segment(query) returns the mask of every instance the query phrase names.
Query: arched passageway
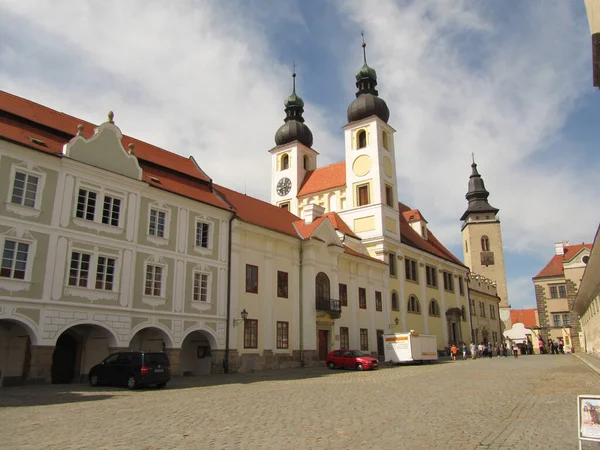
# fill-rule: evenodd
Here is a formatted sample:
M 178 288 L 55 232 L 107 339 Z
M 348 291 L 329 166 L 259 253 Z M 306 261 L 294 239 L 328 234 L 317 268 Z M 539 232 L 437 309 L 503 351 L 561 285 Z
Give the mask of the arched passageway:
M 211 373 L 211 369 L 213 362 L 213 356 L 211 351 L 215 345 L 214 338 L 206 332 L 200 331 L 194 331 L 187 335 L 182 343 L 180 358 L 180 365 L 179 370 L 182 375 L 207 375 Z
M 110 331 L 97 325 L 89 324 L 79 324 L 71 327 L 61 332 L 57 339 L 52 357 L 51 378 L 53 384 L 77 382 L 85 380 L 90 368 L 100 362 L 111 353 L 112 348 L 116 347 L 116 339 Z
M 15 320 L 3 319 L 0 322 L 0 386 L 10 386 L 24 384 L 29 375 L 31 360 L 31 350 L 32 340 L 35 341 L 35 334 L 26 325 Z
M 139 351 L 162 352 L 173 346 L 172 338 L 164 331 L 156 327 L 146 327 L 137 331 L 131 339 L 129 346 L 130 350 L 135 351 Z

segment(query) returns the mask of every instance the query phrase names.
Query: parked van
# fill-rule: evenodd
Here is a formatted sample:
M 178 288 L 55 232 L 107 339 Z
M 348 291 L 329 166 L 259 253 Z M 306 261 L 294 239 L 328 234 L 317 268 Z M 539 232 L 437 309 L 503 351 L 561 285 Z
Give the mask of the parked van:
M 110 385 L 126 386 L 130 389 L 135 389 L 138 387 L 148 385 L 155 385 L 159 388 L 163 388 L 170 380 L 171 376 L 171 366 L 168 358 L 166 354 L 161 352 L 122 352 L 111 354 L 99 364 L 91 368 L 89 375 L 89 382 L 91 386 Z

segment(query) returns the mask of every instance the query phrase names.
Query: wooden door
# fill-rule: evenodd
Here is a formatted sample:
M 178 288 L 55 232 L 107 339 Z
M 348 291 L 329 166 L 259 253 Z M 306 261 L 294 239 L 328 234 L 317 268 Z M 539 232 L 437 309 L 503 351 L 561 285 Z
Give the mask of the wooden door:
M 329 347 L 328 342 L 328 337 L 329 331 L 327 330 L 318 330 L 318 342 L 319 360 L 323 361 L 326 359 L 328 352 Z

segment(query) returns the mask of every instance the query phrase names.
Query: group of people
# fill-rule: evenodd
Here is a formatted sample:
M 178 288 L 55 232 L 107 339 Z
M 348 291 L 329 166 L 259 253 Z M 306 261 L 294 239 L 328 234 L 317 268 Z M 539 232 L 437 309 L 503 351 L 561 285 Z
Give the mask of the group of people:
M 562 338 L 560 338 L 556 341 L 550 338 L 548 338 L 547 342 L 547 346 L 548 350 L 547 351 L 544 345 L 544 341 L 540 339 L 538 345 L 540 354 L 549 354 L 547 353 L 556 354 L 565 354 L 564 347 L 564 342 Z
M 471 359 L 483 358 L 487 357 L 492 358 L 495 350 L 497 357 L 503 356 L 507 357 L 512 350 L 513 357 L 517 358 L 520 352 L 522 354 L 523 350 L 518 344 L 514 343 L 512 348 L 505 343 L 501 343 L 494 347 L 490 341 L 486 344 L 482 343 L 478 345 L 473 342 L 472 341 L 468 347 L 466 343 L 462 342 L 459 347 L 454 343 L 450 348 L 452 360 L 456 361 L 460 351 L 462 354 L 462 359 L 467 361 L 470 352 Z

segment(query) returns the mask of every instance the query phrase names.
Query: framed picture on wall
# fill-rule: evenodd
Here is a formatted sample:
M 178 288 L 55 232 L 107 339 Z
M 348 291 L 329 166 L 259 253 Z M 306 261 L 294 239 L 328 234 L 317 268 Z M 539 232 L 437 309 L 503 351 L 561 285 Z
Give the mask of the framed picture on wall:
M 205 347 L 201 346 L 198 346 L 197 349 L 197 358 L 204 358 L 205 356 Z

